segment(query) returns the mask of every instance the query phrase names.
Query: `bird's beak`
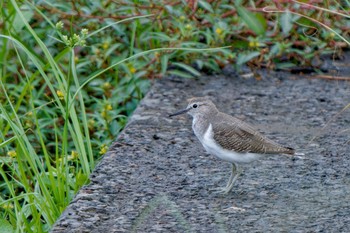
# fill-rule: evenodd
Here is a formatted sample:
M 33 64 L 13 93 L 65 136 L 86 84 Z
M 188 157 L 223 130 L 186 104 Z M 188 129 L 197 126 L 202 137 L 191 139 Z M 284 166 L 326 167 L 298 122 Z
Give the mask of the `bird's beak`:
M 175 113 L 169 115 L 169 117 L 177 116 L 178 115 L 183 114 L 189 111 L 191 108 L 187 108 L 187 109 L 182 110 Z

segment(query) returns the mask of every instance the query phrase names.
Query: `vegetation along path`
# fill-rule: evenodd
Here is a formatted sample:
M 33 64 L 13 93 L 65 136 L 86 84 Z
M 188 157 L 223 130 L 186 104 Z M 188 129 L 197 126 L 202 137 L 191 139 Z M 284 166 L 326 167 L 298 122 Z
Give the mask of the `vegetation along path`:
M 151 89 L 131 118 L 127 126 L 92 174 L 90 184 L 82 188 L 51 231 L 54 232 L 222 232 L 285 231 L 289 232 L 308 231 L 316 232 L 345 231 L 350 228 L 350 147 L 349 143 L 350 111 L 342 109 L 350 103 L 350 83 L 341 79 L 330 81 L 327 75 L 314 78 L 308 75 L 300 76 L 276 72 L 265 73 L 261 71 L 261 78 L 244 78 L 230 71 L 223 75 L 205 76 L 195 79 L 168 78 L 156 81 Z M 206 153 L 192 131 L 190 117 L 185 115 L 174 118 L 168 118 L 168 114 L 185 107 L 187 98 L 206 95 L 211 97 L 221 111 L 234 115 L 254 125 L 267 136 L 283 144 L 296 148 L 303 156 L 291 158 L 283 155 L 271 156 L 248 165 L 232 191 L 227 195 L 219 195 L 210 190 L 225 185 L 230 173 L 230 164 L 221 161 Z

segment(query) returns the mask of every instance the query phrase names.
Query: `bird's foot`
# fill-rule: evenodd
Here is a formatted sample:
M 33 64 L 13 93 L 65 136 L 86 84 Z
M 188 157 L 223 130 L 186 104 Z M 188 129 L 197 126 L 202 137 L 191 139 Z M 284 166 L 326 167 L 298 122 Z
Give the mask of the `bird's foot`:
M 220 195 L 224 195 L 228 194 L 231 190 L 226 187 L 225 188 L 221 187 L 216 187 L 218 188 L 212 188 L 208 190 L 216 194 Z

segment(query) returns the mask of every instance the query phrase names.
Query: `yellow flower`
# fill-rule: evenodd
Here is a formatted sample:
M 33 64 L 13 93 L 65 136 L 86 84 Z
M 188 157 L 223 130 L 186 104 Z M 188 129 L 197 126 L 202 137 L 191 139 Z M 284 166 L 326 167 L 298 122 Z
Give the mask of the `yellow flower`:
M 113 109 L 111 104 L 107 104 L 105 108 L 106 108 L 107 111 L 111 111 Z
M 13 209 L 13 205 L 10 203 L 4 203 L 1 207 L 6 210 L 7 209 Z
M 108 146 L 106 144 L 102 144 L 100 148 L 100 152 L 98 152 L 102 155 L 105 154 L 108 150 Z
M 185 29 L 189 30 L 193 29 L 192 28 L 191 24 L 187 24 L 186 26 L 185 24 Z
M 219 28 L 218 27 L 215 31 L 216 34 L 221 35 L 223 33 L 223 29 Z
M 57 96 L 58 94 L 59 99 L 64 100 L 64 93 L 62 91 L 58 90 L 56 92 Z
M 260 43 L 256 41 L 249 41 L 249 47 L 254 48 L 261 46 L 260 45 Z
M 129 66 L 129 70 L 132 74 L 136 73 L 136 67 L 135 69 L 132 65 L 130 68 Z
M 74 149 L 71 154 L 68 156 L 68 160 L 73 160 L 77 159 L 79 155 L 78 152 L 77 153 Z
M 78 158 L 78 154 L 79 155 L 76 151 L 72 151 L 70 157 L 70 159 L 74 159 L 73 160 Z
M 103 89 L 110 89 L 112 87 L 110 83 L 108 82 L 103 83 L 103 87 L 102 85 Z
M 181 15 L 179 19 L 182 21 L 183 21 L 187 18 L 183 15 Z
M 89 119 L 88 122 L 88 127 L 91 129 L 93 129 L 95 125 L 96 122 L 92 119 Z
M 108 49 L 110 45 L 109 42 L 104 42 L 102 46 L 103 49 L 106 50 Z
M 14 158 L 18 155 L 17 154 L 15 150 L 10 150 L 12 151 L 8 151 L 7 155 L 13 158 Z

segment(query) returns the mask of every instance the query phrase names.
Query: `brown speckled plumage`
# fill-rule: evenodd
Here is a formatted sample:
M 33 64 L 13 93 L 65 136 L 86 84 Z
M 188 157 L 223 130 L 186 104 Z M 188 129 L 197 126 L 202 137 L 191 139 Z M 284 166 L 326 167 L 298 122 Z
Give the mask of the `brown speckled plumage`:
M 212 121 L 212 127 L 214 135 L 214 140 L 222 147 L 228 150 L 232 150 L 238 152 L 244 152 L 263 154 L 278 154 L 282 153 L 287 154 L 294 154 L 294 150 L 291 148 L 285 147 L 269 139 L 262 135 L 254 128 L 248 124 L 238 119 L 224 113 L 218 112 L 217 116 L 213 116 L 217 119 L 221 119 L 218 121 Z

